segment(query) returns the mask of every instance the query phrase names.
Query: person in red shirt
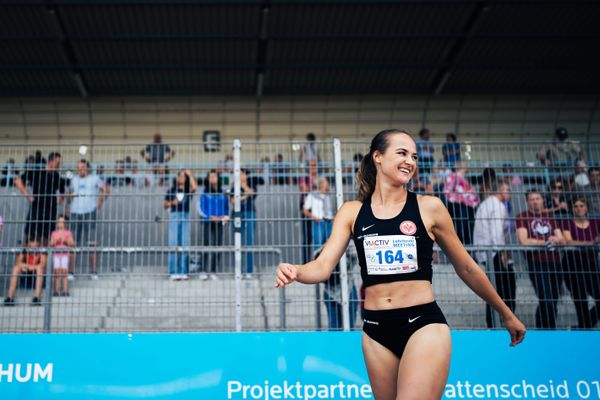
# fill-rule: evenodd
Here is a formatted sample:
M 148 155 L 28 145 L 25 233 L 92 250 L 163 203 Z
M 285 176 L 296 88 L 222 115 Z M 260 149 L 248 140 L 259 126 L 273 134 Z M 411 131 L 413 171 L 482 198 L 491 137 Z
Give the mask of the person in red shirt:
M 546 245 L 547 247 L 539 250 L 535 249 L 525 251 L 530 278 L 539 301 L 535 316 L 536 327 L 550 329 L 556 328 L 557 303 L 560 296 L 560 287 L 562 282 L 560 253 L 552 247 L 556 244 L 566 243 L 561 230 L 552 213 L 545 211 L 543 198 L 538 190 L 529 190 L 526 195 L 528 210 L 521 213 L 516 217 L 517 237 L 521 245 Z
M 58 251 L 52 256 L 52 265 L 55 273 L 54 296 L 69 296 L 68 285 L 68 271 L 70 258 L 69 253 Z M 50 242 L 50 246 L 59 249 L 75 246 L 75 243 L 72 232 L 67 229 L 66 219 L 63 215 L 59 215 L 57 219 L 56 228 L 51 234 Z M 62 282 L 62 291 L 60 290 Z
M 35 293 L 31 304 L 34 306 L 41 306 L 40 299 L 42 291 L 46 260 L 46 255 L 41 253 L 27 251 L 30 249 L 34 249 L 39 247 L 38 241 L 35 239 L 30 239 L 22 253 L 18 256 L 15 264 L 12 270 L 7 296 L 4 300 L 4 306 L 14 306 L 14 297 L 17 287 L 19 275 L 22 273 L 34 273 L 36 277 L 35 282 Z
M 563 222 L 563 234 L 568 245 L 583 246 L 576 250 L 566 251 L 563 261 L 563 268 L 565 272 L 565 281 L 574 301 L 578 322 L 578 328 L 593 328 L 599 320 L 600 300 L 600 286 L 597 282 L 600 275 L 596 249 L 588 245 L 600 244 L 600 220 L 588 218 L 587 201 L 582 197 L 576 197 L 572 204 L 574 218 Z M 588 306 L 588 295 L 594 299 L 595 305 L 591 310 Z

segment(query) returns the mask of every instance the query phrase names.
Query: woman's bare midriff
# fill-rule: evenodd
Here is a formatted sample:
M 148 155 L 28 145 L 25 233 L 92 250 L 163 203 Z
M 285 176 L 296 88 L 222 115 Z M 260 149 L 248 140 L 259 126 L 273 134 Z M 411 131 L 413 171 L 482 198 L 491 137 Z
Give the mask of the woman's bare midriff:
M 364 308 L 368 310 L 383 310 L 410 307 L 416 305 L 429 303 L 434 301 L 434 297 L 431 283 L 428 281 L 401 281 L 374 285 L 366 288 Z

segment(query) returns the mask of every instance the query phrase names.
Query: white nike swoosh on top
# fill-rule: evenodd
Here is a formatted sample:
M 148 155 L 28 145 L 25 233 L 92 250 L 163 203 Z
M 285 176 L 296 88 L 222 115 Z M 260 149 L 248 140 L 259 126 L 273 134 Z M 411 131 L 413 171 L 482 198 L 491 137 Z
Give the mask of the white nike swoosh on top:
M 363 232 L 374 226 L 374 224 L 370 225 L 366 227 L 363 226 L 362 229 Z
M 421 317 L 419 316 L 416 317 L 411 319 L 410 317 L 408 320 L 408 322 L 411 323 L 418 319 L 419 318 Z

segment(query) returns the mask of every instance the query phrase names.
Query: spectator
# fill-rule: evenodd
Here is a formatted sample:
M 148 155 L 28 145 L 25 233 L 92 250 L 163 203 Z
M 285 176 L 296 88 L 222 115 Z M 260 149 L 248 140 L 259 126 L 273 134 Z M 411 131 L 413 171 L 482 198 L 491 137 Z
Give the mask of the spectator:
M 258 186 L 263 185 L 269 181 L 264 179 L 263 171 L 260 166 L 259 167 L 249 168 L 245 169 L 248 185 L 256 190 Z
M 168 191 L 165 197 L 163 207 L 170 210 L 169 226 L 168 233 L 168 247 L 185 246 L 190 246 L 190 218 L 189 214 L 191 199 L 197 188 L 195 179 L 188 168 L 178 172 L 176 177 L 173 181 L 173 185 Z M 188 270 L 189 254 L 186 252 L 169 253 L 169 268 L 170 280 L 188 280 Z
M 461 161 L 461 145 L 457 141 L 457 136 L 453 133 L 446 133 L 446 143 L 443 144 L 442 149 L 443 159 L 446 167 L 450 168 L 454 166 L 456 163 Z
M 28 156 L 27 156 L 24 162 L 24 171 L 33 170 L 33 169 L 37 169 L 37 167 L 35 163 L 35 157 L 34 155 L 30 155 Z
M 429 174 L 433 165 L 434 161 L 434 155 L 435 149 L 434 145 L 430 142 L 430 138 L 431 134 L 429 129 L 424 128 L 419 131 L 419 138 L 416 140 L 417 150 L 419 158 L 419 169 L 420 174 Z
M 309 169 L 309 175 L 299 177 L 298 182 L 298 187 L 300 192 L 299 207 L 301 216 L 302 232 L 303 245 L 302 250 L 302 254 L 303 262 L 306 263 L 313 259 L 311 247 L 312 245 L 312 222 L 310 218 L 307 218 L 304 212 L 304 208 L 305 200 L 309 193 L 313 191 L 316 187 L 317 174 L 316 161 L 314 160 L 310 163 L 315 165 Z
M 217 171 L 219 178 L 219 187 L 224 188 L 229 187 L 231 182 L 231 177 L 233 170 L 233 155 L 229 153 L 225 155 L 224 161 L 218 166 Z
M 290 178 L 289 173 L 289 168 L 285 165 L 283 155 L 280 153 L 275 156 L 275 159 L 273 165 L 273 183 L 279 185 L 283 185 L 287 184 Z
M 523 179 L 516 173 L 514 173 L 512 165 L 508 163 L 504 164 L 502 169 L 502 173 L 504 176 L 505 181 L 512 187 L 519 186 L 523 184 Z
M 124 171 L 125 169 L 125 174 L 127 177 L 131 177 L 131 172 L 133 160 L 132 159 L 130 156 L 126 156 L 123 161 Z
M 553 179 L 550 183 L 549 193 L 545 196 L 545 211 L 549 213 L 553 214 L 556 219 L 561 220 L 568 217 L 569 212 L 569 208 L 566 197 L 563 191 L 563 182 L 559 179 Z
M 44 169 L 47 163 L 46 159 L 42 156 L 42 152 L 40 150 L 36 150 L 35 154 L 33 158 L 34 169 Z
M 356 154 L 355 152 L 352 158 L 354 167 L 354 173 L 357 173 L 360 165 L 364 157 L 364 156 L 362 153 L 358 152 Z
M 256 185 L 253 185 L 253 180 L 248 179 L 248 170 L 242 169 L 240 173 L 241 199 L 240 197 L 241 227 L 241 232 L 242 246 L 251 247 L 254 245 L 254 240 L 256 224 L 256 210 L 255 206 L 256 196 Z M 246 252 L 246 261 L 245 272 L 242 277 L 242 279 L 252 279 L 254 261 L 253 252 Z M 232 196 L 231 200 L 232 204 L 234 200 Z
M 61 178 L 57 170 L 60 167 L 61 157 L 60 153 L 52 152 L 48 155 L 48 160 L 44 169 L 30 169 L 25 171 L 20 177 L 15 180 L 15 185 L 22 194 L 26 197 L 30 204 L 30 207 L 25 228 L 25 236 L 28 238 L 36 238 L 40 240 L 43 245 L 46 245 L 56 219 L 57 213 L 57 205 L 63 201 L 62 197 L 58 198 L 57 192 L 64 194 L 67 181 Z M 26 185 L 31 186 L 31 193 L 28 192 Z
M 220 178 L 216 170 L 211 170 L 205 182 L 205 186 L 204 191 L 199 199 L 198 209 L 202 220 L 201 222 L 203 230 L 203 246 L 223 246 L 223 225 L 229 221 L 229 203 L 228 196 L 222 192 L 221 186 L 219 184 Z M 217 280 L 217 267 L 220 261 L 220 252 L 205 252 L 203 256 L 203 263 L 206 273 L 200 274 L 199 278 L 202 280 L 208 279 Z
M 109 182 L 110 186 L 115 187 L 120 187 L 127 186 L 131 184 L 131 178 L 125 174 L 125 160 L 116 160 L 115 165 L 114 176 L 110 177 Z
M 325 243 L 331 234 L 333 219 L 335 213 L 331 197 L 329 193 L 330 186 L 327 178 L 321 177 L 318 182 L 318 190 L 310 193 L 306 197 L 303 208 L 305 216 L 312 220 L 312 236 L 313 254 L 317 252 L 320 247 Z
M 494 277 L 491 281 L 495 284 L 497 292 L 513 313 L 516 305 L 516 279 L 515 272 L 505 251 L 497 251 L 506 244 L 506 236 L 508 225 L 508 214 L 504 202 L 511 198 L 509 185 L 505 183 L 498 185 L 494 182 L 490 188 L 490 195 L 479 206 L 475 215 L 475 221 L 473 235 L 473 245 L 481 245 L 494 246 L 494 250 L 486 251 L 476 251 L 475 257 L 479 263 L 483 265 L 490 275 Z M 486 322 L 488 328 L 495 328 L 494 321 L 492 317 L 492 308 L 486 303 Z
M 271 175 L 272 172 L 270 158 L 266 156 L 262 158 L 261 157 L 259 165 L 255 170 L 262 180 L 264 184 L 275 184 L 275 179 Z
M 162 137 L 160 133 L 155 133 L 153 139 L 153 143 L 147 145 L 140 153 L 143 158 L 148 163 L 152 165 L 153 172 L 158 178 L 158 186 L 163 186 L 165 177 L 168 173 L 167 164 L 175 155 L 175 151 L 171 149 L 169 145 L 162 142 Z
M 56 224 L 56 229 L 52 232 L 50 240 L 50 246 L 58 249 L 52 256 L 53 263 L 52 261 L 53 272 L 55 273 L 54 290 L 53 296 L 69 296 L 68 283 L 67 277 L 69 268 L 70 257 L 68 253 L 60 251 L 68 247 L 72 247 L 76 245 L 72 234 L 67 228 L 67 221 L 65 215 L 59 215 Z
M 486 168 L 482 171 L 481 184 L 481 198 L 484 199 L 491 195 L 495 195 L 497 192 L 496 188 L 498 187 L 498 180 L 497 175 L 495 169 L 491 168 Z
M 152 181 L 152 177 L 144 172 L 138 170 L 138 160 L 132 160 L 131 167 L 131 182 L 132 186 L 139 189 L 144 188 L 151 186 Z
M 7 162 L 2 171 L 2 178 L 0 181 L 0 186 L 5 187 L 10 187 L 14 186 L 14 180 L 18 177 L 19 173 L 15 166 L 15 160 L 11 157 Z
M 542 196 L 537 190 L 529 190 L 526 195 L 528 210 L 521 213 L 517 216 L 517 237 L 520 244 L 527 246 L 548 246 L 544 249 L 527 249 L 525 252 L 530 278 L 539 301 L 535 316 L 536 328 L 552 329 L 556 328 L 557 303 L 560 296 L 561 276 L 561 263 L 560 256 L 553 246 L 565 242 L 560 227 L 556 222 L 552 214 L 544 210 L 544 204 Z
M 579 160 L 585 161 L 583 152 L 578 142 L 568 139 L 568 132 L 566 128 L 560 127 L 555 130 L 553 140 L 550 142 L 545 144 L 538 153 L 538 158 L 543 165 L 550 167 L 560 168 L 561 167 L 571 167 L 576 165 Z
M 43 284 L 46 262 L 46 255 L 38 252 L 29 251 L 39 248 L 39 242 L 34 238 L 30 238 L 27 242 L 26 246 L 22 253 L 18 256 L 11 275 L 8 292 L 4 302 L 4 306 L 13 306 L 15 303 L 14 298 L 17 289 L 19 277 L 22 273 L 30 276 L 35 274 L 35 289 L 34 296 L 31 303 L 32 307 L 41 305 L 40 299 L 42 294 Z
M 105 167 L 102 165 L 98 165 L 96 168 L 96 174 L 99 178 L 105 182 L 107 182 L 107 180 L 105 177 Z
M 342 161 L 343 168 L 342 171 L 342 181 L 344 185 L 353 185 L 356 179 L 356 174 L 363 157 L 362 153 L 358 152 L 353 154 L 352 162 L 346 162 Z
M 591 167 L 588 171 L 590 182 L 590 184 L 582 191 L 585 195 L 590 215 L 596 217 L 600 217 L 600 168 L 596 167 Z
M 454 223 L 459 239 L 467 245 L 472 243 L 472 233 L 474 221 L 474 210 L 479 203 L 479 197 L 467 179 L 466 174 L 468 169 L 465 163 L 460 162 L 455 165 L 455 171 L 450 173 L 446 178 L 444 188 L 444 192 L 446 196 L 447 206 Z
M 597 253 L 593 247 L 581 247 L 577 250 L 567 250 L 563 259 L 563 269 L 565 273 L 565 282 L 572 295 L 575 306 L 578 322 L 578 328 L 593 328 L 599 320 L 600 302 L 600 285 L 597 284 L 599 274 Z M 563 234 L 567 243 L 576 246 L 589 246 L 600 243 L 600 221 L 596 219 L 588 219 L 586 200 L 582 197 L 578 197 L 572 203 L 574 219 L 563 221 Z M 595 303 L 594 307 L 590 310 L 588 306 L 588 296 L 592 297 Z
M 575 197 L 578 197 L 578 190 L 575 181 L 575 175 L 568 175 L 562 179 L 563 187 L 563 193 L 569 207 L 571 207 Z M 567 215 L 570 215 L 570 209 Z
M 69 197 L 71 203 L 69 208 L 70 214 L 74 229 L 76 241 L 82 246 L 97 247 L 97 241 L 96 226 L 98 210 L 102 208 L 109 193 L 109 189 L 107 184 L 95 174 L 90 174 L 91 167 L 89 162 L 85 159 L 81 159 L 78 164 L 78 175 L 72 178 Z M 97 254 L 94 252 L 89 252 L 89 267 L 90 277 L 93 281 L 98 279 L 97 270 Z
M 586 188 L 590 183 L 590 181 L 586 171 L 586 166 L 585 161 L 581 160 L 579 160 L 576 167 L 575 172 L 575 183 L 577 188 L 582 189 Z
M 508 198 L 504 198 L 503 203 L 506 209 L 507 213 L 507 224 L 508 236 L 511 238 L 511 242 L 515 242 L 512 239 L 513 239 L 516 232 L 516 226 L 515 221 L 513 217 L 513 209 L 514 209 L 513 205 L 512 196 L 508 196 Z M 502 184 L 508 185 L 508 191 L 511 192 L 511 187 L 510 183 L 506 182 Z M 513 262 L 509 252 L 507 257 L 509 257 L 508 262 L 511 263 Z
M 321 161 L 321 157 L 320 150 L 316 141 L 316 137 L 314 133 L 308 133 L 306 137 L 306 141 L 303 145 L 301 149 L 300 156 L 300 160 L 299 158 L 300 163 L 304 163 L 308 164 L 312 161 L 316 161 L 316 165 Z

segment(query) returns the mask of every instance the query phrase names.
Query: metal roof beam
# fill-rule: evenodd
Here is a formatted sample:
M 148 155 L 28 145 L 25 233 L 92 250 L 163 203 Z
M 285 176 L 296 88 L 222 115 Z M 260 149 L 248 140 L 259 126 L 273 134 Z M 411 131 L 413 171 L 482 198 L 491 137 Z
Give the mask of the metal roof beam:
M 463 53 L 470 40 L 474 35 L 474 33 L 481 23 L 483 19 L 482 17 L 488 12 L 489 8 L 487 2 L 476 3 L 473 12 L 467 21 L 463 30 L 464 34 L 461 38 L 457 39 L 448 53 L 442 65 L 436 73 L 433 79 L 433 94 L 436 95 L 440 94 L 447 83 L 452 72 L 453 67 Z
M 65 56 L 69 63 L 69 67 L 72 73 L 73 84 L 78 90 L 81 96 L 85 99 L 88 95 L 88 92 L 85 81 L 82 75 L 82 71 L 78 66 L 78 62 L 71 44 L 66 34 L 66 30 L 58 9 L 51 1 L 47 1 L 47 10 L 53 24 Z
M 264 83 L 267 66 L 267 62 L 268 42 L 269 38 L 268 33 L 268 24 L 270 8 L 269 0 L 266 0 L 262 3 L 259 26 L 259 39 L 257 43 L 257 56 L 256 79 L 256 98 L 262 98 L 264 91 Z
M 546 62 L 519 64 L 500 64 L 496 63 L 478 64 L 442 64 L 430 62 L 431 63 L 404 63 L 382 64 L 260 64 L 130 64 L 78 64 L 76 69 L 88 71 L 141 70 L 166 71 L 203 70 L 257 70 L 261 68 L 268 70 L 296 70 L 300 69 L 313 70 L 381 70 L 416 69 L 436 69 L 440 67 L 445 68 L 477 70 L 580 70 L 600 69 L 599 62 L 558 65 Z M 0 66 L 0 71 L 33 71 L 56 70 L 60 71 L 72 70 L 72 65 L 15 64 L 11 65 L 4 64 Z

